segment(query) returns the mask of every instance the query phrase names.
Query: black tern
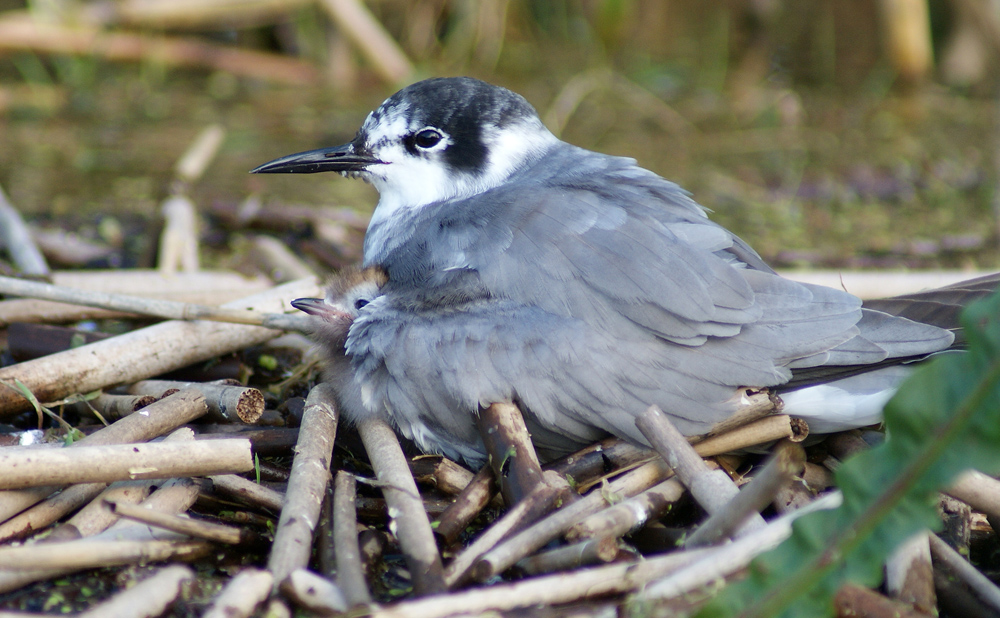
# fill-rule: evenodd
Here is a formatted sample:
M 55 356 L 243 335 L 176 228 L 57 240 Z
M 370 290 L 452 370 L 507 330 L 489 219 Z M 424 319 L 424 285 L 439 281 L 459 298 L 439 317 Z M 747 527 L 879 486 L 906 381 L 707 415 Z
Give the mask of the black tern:
M 339 284 L 328 295 L 328 305 L 360 298 L 341 313 L 349 316 L 319 340 L 341 358 L 347 417 L 384 416 L 425 450 L 478 462 L 485 456 L 473 416 L 493 402 L 512 401 L 521 407 L 537 447 L 564 453 L 610 433 L 642 444 L 634 419 L 651 404 L 659 405 L 684 434 L 702 434 L 731 414 L 739 402 L 738 387 L 767 387 L 781 393 L 788 413 L 806 418 L 814 432 L 828 432 L 877 422 L 881 408 L 909 371 L 904 363 L 950 348 L 955 335 L 947 329 L 864 307 L 859 299 L 844 291 L 792 281 L 777 275 L 745 241 L 713 222 L 685 190 L 627 159 L 589 151 L 563 142 L 546 129 L 533 107 L 519 94 L 472 78 L 439 78 L 418 82 L 395 93 L 368 117 L 349 144 L 285 156 L 254 169 L 254 173 L 306 173 L 333 171 L 371 183 L 381 194 L 364 241 L 364 265 L 382 270 L 375 283 Z M 303 299 L 301 309 L 328 317 L 334 315 Z

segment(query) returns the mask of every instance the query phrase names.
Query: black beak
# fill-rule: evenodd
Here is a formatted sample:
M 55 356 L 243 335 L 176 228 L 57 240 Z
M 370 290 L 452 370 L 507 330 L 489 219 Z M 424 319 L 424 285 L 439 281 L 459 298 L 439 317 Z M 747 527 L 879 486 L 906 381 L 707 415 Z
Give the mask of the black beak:
M 313 173 L 330 171 L 339 172 L 357 172 L 365 170 L 369 165 L 384 163 L 356 147 L 354 142 L 339 146 L 297 153 L 276 159 L 255 168 L 249 173 Z

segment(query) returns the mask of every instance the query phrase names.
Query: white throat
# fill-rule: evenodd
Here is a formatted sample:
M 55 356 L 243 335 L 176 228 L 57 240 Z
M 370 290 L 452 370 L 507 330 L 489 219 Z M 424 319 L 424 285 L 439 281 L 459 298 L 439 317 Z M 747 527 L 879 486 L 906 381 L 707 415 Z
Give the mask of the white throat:
M 417 157 L 410 154 L 397 142 L 386 144 L 376 155 L 385 165 L 372 166 L 364 175 L 379 192 L 380 200 L 373 214 L 365 240 L 366 264 L 372 252 L 382 253 L 403 242 L 409 237 L 408 226 L 399 225 L 424 206 L 444 201 L 465 199 L 489 190 L 503 183 L 518 169 L 542 155 L 559 140 L 535 117 L 522 123 L 484 134 L 483 139 L 488 155 L 485 167 L 473 173 L 455 173 L 438 158 Z

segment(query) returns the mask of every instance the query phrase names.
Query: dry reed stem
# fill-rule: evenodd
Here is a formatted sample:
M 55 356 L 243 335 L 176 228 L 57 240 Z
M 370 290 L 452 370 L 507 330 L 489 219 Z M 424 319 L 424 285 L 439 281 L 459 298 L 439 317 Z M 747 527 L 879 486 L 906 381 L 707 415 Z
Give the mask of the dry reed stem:
M 171 276 L 178 272 L 197 272 L 200 268 L 200 263 L 198 247 L 198 219 L 196 209 L 192 201 L 187 196 L 174 194 L 167 197 L 161 206 L 161 214 L 164 220 L 163 228 L 160 236 L 157 263 L 158 270 L 166 276 Z
M 324 615 L 338 614 L 347 610 L 348 606 L 345 596 L 339 585 L 305 568 L 300 568 L 293 571 L 280 585 L 281 592 L 298 605 L 307 609 L 315 614 Z
M 5 249 L 16 267 L 21 273 L 31 276 L 48 276 L 50 272 L 47 262 L 36 244 L 28 227 L 20 215 L 19 211 L 10 203 L 4 191 L 0 187 L 0 249 Z
M 133 395 L 146 395 L 160 398 L 167 392 L 190 388 L 202 393 L 206 398 L 209 410 L 205 420 L 221 423 L 240 423 L 253 424 L 260 418 L 265 409 L 265 398 L 259 389 L 222 383 L 183 382 L 168 380 L 143 380 L 128 387 L 128 392 Z
M 156 562 L 171 559 L 192 558 L 206 553 L 212 546 L 204 541 L 170 541 L 152 540 L 140 541 L 126 540 L 122 541 L 81 539 L 64 543 L 42 543 L 11 547 L 0 547 L 0 572 L 16 572 L 29 571 L 98 568 L 140 562 Z
M 256 608 L 262 602 L 269 596 L 273 583 L 273 577 L 269 571 L 251 568 L 242 570 L 229 581 L 203 616 L 203 618 L 248 618 Z
M 208 320 L 227 323 L 265 326 L 270 328 L 306 331 L 307 323 L 297 314 L 288 315 L 281 313 L 267 314 L 243 309 L 220 307 L 108 293 L 70 288 L 8 277 L 0 277 L 0 293 L 36 299 L 78 304 L 103 309 L 174 320 Z
M 78 615 L 78 618 L 149 618 L 162 615 L 181 594 L 183 584 L 195 578 L 195 572 L 187 566 L 176 565 L 163 568 L 151 576 L 100 604 Z
M 294 570 L 307 566 L 311 552 L 314 531 L 318 524 L 321 506 L 331 474 L 330 467 L 338 421 L 338 412 L 335 407 L 335 393 L 330 385 L 324 382 L 314 387 L 307 397 L 285 498 L 268 563 L 268 569 L 279 584 Z
M 685 546 L 690 547 L 711 544 L 740 530 L 745 534 L 749 529 L 743 524 L 752 518 L 759 517 L 759 512 L 772 502 L 780 489 L 788 484 L 802 471 L 805 461 L 805 451 L 800 445 L 786 441 L 780 443 L 774 450 L 762 470 L 731 499 L 717 510 L 688 537 Z
M 246 504 L 253 506 L 263 507 L 277 513 L 281 512 L 286 496 L 282 493 L 236 475 L 216 475 L 209 477 L 213 484 L 214 491 L 228 496 Z
M 124 502 L 115 502 L 107 501 L 108 505 L 113 512 L 121 517 L 192 537 L 214 542 L 234 545 L 251 543 L 257 537 L 248 530 L 226 525 L 183 517 L 168 513 L 163 513 Z
M 618 556 L 619 551 L 617 537 L 604 537 L 590 539 L 530 556 L 519 561 L 516 566 L 530 575 L 538 575 L 561 571 L 567 571 L 599 563 L 605 563 L 610 562 Z
M 675 428 L 663 412 L 657 406 L 651 406 L 635 420 L 635 424 L 690 491 L 697 502 L 711 515 L 721 511 L 727 503 L 739 494 L 739 490 L 725 472 L 709 468 L 683 435 Z M 741 530 L 756 528 L 764 525 L 763 519 L 758 513 L 741 526 Z
M 183 303 L 216 305 L 240 299 L 251 293 L 261 292 L 272 287 L 272 283 L 261 277 L 251 279 L 233 272 L 203 271 L 192 273 L 179 273 L 173 277 L 165 277 L 157 271 L 144 269 L 109 271 L 57 271 L 51 274 L 51 283 L 57 287 L 174 301 Z M 90 319 L 119 318 L 130 314 L 56 302 L 30 299 L 0 300 L 0 327 L 16 322 L 41 323 L 67 323 Z
M 472 520 L 485 508 L 495 494 L 494 474 L 490 466 L 486 463 L 477 473 L 437 520 L 438 524 L 434 532 L 448 544 L 454 543 Z
M 0 450 L 0 469 L 6 471 L 0 477 L 0 489 L 16 489 L 57 484 L 90 483 L 109 483 L 114 481 L 153 478 L 165 478 L 243 472 L 253 469 L 253 460 L 249 439 L 229 439 L 209 442 L 120 444 L 58 449 L 32 449 L 30 453 L 16 447 Z
M 205 414 L 208 408 L 203 395 L 194 391 L 182 391 L 149 406 L 142 413 L 124 418 L 74 443 L 70 448 L 86 445 L 98 445 L 140 442 L 153 439 Z M 29 490 L 9 491 L 0 491 L 0 521 L 4 521 L 44 499 L 52 493 L 52 488 L 38 488 Z M 53 521 L 69 511 L 62 511 Z
M 279 55 L 235 48 L 229 45 L 218 45 L 197 39 L 158 35 L 154 36 L 117 32 L 109 32 L 81 25 L 71 27 L 35 21 L 26 13 L 7 11 L 7 15 L 0 21 L 0 51 L 28 51 L 40 53 L 92 56 L 112 61 L 136 61 L 151 62 L 169 67 L 184 67 L 205 68 L 243 76 L 292 85 L 314 85 L 319 79 L 319 71 L 311 64 Z
M 551 509 L 561 495 L 570 490 L 566 481 L 553 472 L 547 472 L 543 482 L 537 483 L 532 491 L 510 508 L 498 519 L 455 557 L 445 570 L 445 583 L 450 589 L 462 583 L 477 560 L 503 539 L 531 524 Z
M 477 425 L 488 455 L 488 460 L 498 481 L 502 494 L 507 505 L 512 506 L 533 490 L 536 485 L 542 481 L 542 471 L 533 444 L 520 411 L 512 402 L 493 403 L 477 415 Z
M 930 615 L 934 614 L 938 605 L 934 585 L 934 577 L 928 536 L 929 532 L 925 531 L 914 535 L 895 549 L 886 561 L 886 578 L 885 585 L 887 593 L 893 598 L 911 605 L 917 609 Z
M 414 75 L 414 68 L 398 44 L 359 0 L 320 0 L 320 5 L 336 25 L 362 53 L 366 59 L 383 80 L 392 85 L 402 85 Z
M 474 478 L 474 474 L 454 461 L 438 455 L 431 455 L 413 458 L 410 462 L 410 468 L 418 484 L 429 484 L 442 493 L 449 495 L 460 495 Z
M 336 474 L 333 501 L 333 540 L 336 566 L 337 580 L 344 593 L 348 607 L 372 603 L 361 561 L 355 505 L 356 493 L 356 481 L 353 475 L 342 469 Z
M 390 518 L 389 529 L 397 538 L 413 579 L 414 590 L 417 595 L 433 594 L 446 590 L 441 560 L 424 505 L 393 429 L 384 420 L 372 418 L 358 422 L 358 429 L 386 500 Z
M 281 283 L 312 276 L 316 276 L 316 272 L 287 246 L 284 242 L 271 236 L 257 235 L 252 238 L 251 245 L 251 258 L 258 267 L 276 282 Z
M 928 535 L 931 554 L 934 560 L 942 564 L 969 587 L 977 598 L 995 612 L 1000 612 L 1000 588 L 990 580 L 960 554 L 935 535 Z
M 567 530 L 565 537 L 571 542 L 583 539 L 618 538 L 638 529 L 667 513 L 684 494 L 685 488 L 676 478 L 670 478 L 622 502 L 589 516 Z
M 266 328 L 220 323 L 170 321 L 34 360 L 0 368 L 0 381 L 11 383 L 18 379 L 41 401 L 55 401 L 80 392 L 89 392 L 117 384 L 134 382 L 269 340 L 280 333 Z M 290 283 L 224 306 L 231 309 L 280 310 L 293 298 L 314 295 L 319 291 L 314 279 Z M 30 403 L 13 388 L 2 387 L 0 391 L 0 416 L 11 415 L 30 408 Z

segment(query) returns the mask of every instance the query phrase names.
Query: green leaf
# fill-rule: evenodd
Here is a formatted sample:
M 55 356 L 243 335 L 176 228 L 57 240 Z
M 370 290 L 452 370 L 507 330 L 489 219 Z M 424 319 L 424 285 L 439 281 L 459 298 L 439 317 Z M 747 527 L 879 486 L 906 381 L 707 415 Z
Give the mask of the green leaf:
M 969 347 L 966 353 L 943 354 L 919 366 L 885 408 L 886 441 L 882 445 L 849 459 L 834 474 L 845 500 L 839 509 L 807 515 L 794 523 L 792 536 L 777 548 L 754 561 L 745 580 L 732 584 L 702 607 L 699 617 L 794 617 L 833 616 L 832 597 L 845 582 L 871 587 L 880 584 L 883 563 L 892 550 L 912 535 L 924 529 L 939 529 L 941 524 L 936 511 L 937 492 L 951 483 L 959 473 L 973 467 L 989 474 L 1000 470 L 1000 337 L 1000 293 L 968 307 L 961 317 Z

